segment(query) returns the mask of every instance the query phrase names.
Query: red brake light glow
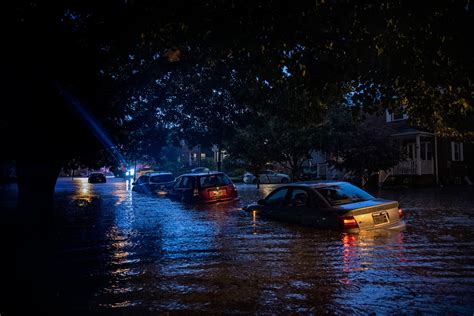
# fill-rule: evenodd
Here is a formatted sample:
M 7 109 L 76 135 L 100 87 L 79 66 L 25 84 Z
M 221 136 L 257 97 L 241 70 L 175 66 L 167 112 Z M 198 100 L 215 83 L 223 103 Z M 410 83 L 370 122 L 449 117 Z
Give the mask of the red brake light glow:
M 346 216 L 344 217 L 340 217 L 340 219 L 343 229 L 349 229 L 358 228 L 358 226 L 357 222 L 353 216 Z
M 403 211 L 403 209 L 402 208 L 398 208 L 399 218 L 402 218 L 404 214 Z

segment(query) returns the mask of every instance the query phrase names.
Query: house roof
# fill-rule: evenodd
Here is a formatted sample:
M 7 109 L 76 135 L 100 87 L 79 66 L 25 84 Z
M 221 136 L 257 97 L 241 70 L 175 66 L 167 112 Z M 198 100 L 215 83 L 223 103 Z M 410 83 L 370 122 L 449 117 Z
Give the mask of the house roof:
M 394 131 L 396 132 L 391 135 L 395 137 L 407 136 L 418 135 L 431 136 L 435 135 L 433 133 L 422 131 L 413 127 L 405 126 L 401 126 Z

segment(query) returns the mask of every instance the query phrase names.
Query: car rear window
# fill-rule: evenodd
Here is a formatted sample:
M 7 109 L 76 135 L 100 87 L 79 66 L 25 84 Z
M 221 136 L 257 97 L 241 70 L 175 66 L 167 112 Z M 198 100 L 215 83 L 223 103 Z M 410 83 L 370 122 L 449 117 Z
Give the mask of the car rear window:
M 353 185 L 349 184 L 342 183 L 323 187 L 315 188 L 331 205 L 339 205 L 368 200 L 375 198 L 369 194 L 361 189 Z
M 150 178 L 150 182 L 159 183 L 166 182 L 170 182 L 174 180 L 172 175 L 170 174 L 164 174 L 162 175 L 157 175 L 153 176 Z
M 231 184 L 231 181 L 226 175 L 222 174 L 215 174 L 211 175 L 201 176 L 199 179 L 199 183 L 201 188 L 213 187 L 218 186 L 223 186 Z

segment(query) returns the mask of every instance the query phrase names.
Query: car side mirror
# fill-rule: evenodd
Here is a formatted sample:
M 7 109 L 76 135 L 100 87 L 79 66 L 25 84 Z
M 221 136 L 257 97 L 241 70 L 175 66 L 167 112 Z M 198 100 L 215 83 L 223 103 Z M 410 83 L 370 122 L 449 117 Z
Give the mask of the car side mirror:
M 266 203 L 267 202 L 263 199 L 261 199 L 257 201 L 257 204 L 260 205 L 265 205 Z

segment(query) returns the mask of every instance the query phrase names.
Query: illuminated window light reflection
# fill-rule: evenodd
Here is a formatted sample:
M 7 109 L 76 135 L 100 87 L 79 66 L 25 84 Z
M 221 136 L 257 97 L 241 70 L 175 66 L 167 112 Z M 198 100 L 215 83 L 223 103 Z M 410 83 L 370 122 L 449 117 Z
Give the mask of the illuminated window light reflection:
M 79 181 L 78 182 L 78 188 L 77 192 L 82 196 L 87 196 L 91 194 L 91 184 L 89 183 L 87 178 L 76 178 L 75 180 Z
M 252 223 L 253 231 L 253 235 L 256 235 L 257 233 L 256 216 L 257 211 L 255 210 L 253 210 L 252 213 Z

